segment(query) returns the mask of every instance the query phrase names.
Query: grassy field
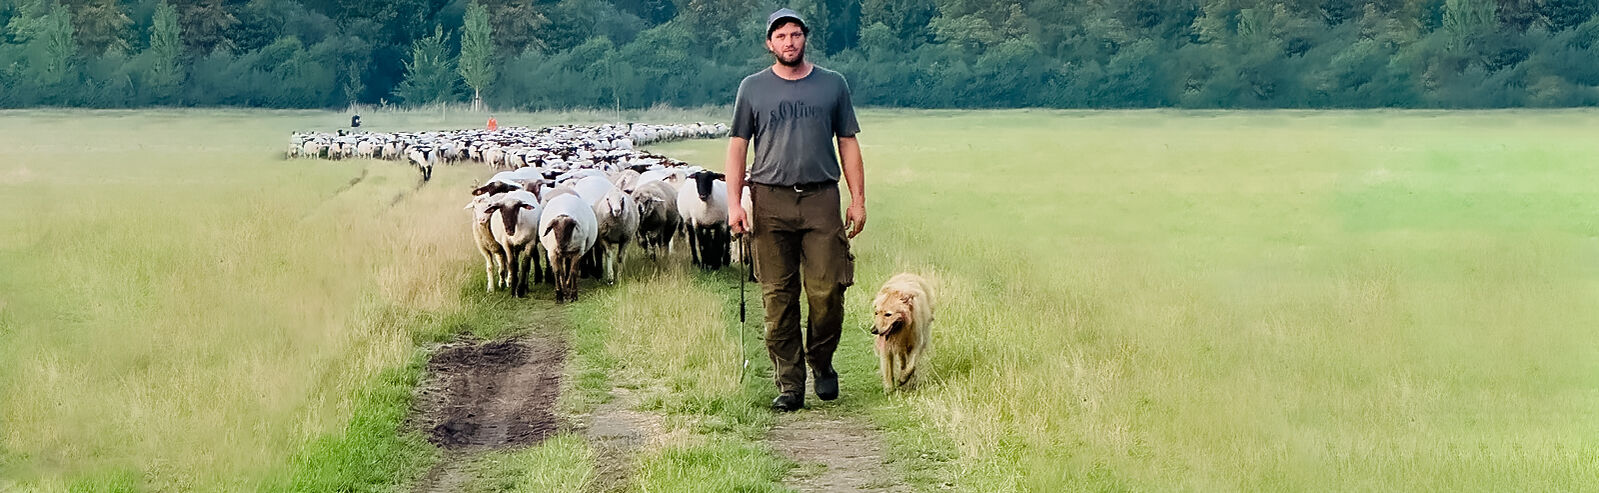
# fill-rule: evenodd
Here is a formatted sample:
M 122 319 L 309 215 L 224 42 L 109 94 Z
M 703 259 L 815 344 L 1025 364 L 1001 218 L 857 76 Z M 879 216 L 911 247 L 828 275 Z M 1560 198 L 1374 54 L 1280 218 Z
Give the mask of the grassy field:
M 349 120 L 336 112 L 220 111 L 11 111 L 0 114 L 0 373 L 0 489 L 326 490 L 318 485 L 358 484 L 391 475 L 419 474 L 435 455 L 417 436 L 394 438 L 417 373 L 419 344 L 460 332 L 503 331 L 503 315 L 514 311 L 469 289 L 481 283 L 480 265 L 460 209 L 470 185 L 490 172 L 478 167 L 444 168 L 424 187 L 413 170 L 390 162 L 280 160 L 291 129 L 334 129 Z M 420 111 L 367 114 L 364 121 L 374 130 L 475 127 L 484 120 L 481 114 Z M 606 116 L 579 114 L 499 115 L 502 126 L 607 121 Z M 662 122 L 707 119 L 688 112 L 666 111 L 634 116 Z M 383 467 L 362 463 L 369 452 Z
M 1588 190 L 1599 174 L 1596 112 L 1420 113 L 1416 112 L 868 112 L 862 118 L 870 206 L 867 231 L 855 244 L 860 263 L 843 348 L 846 395 L 875 393 L 868 337 L 852 329 L 865 323 L 871 293 L 899 270 L 931 274 L 942 286 L 930 386 L 910 395 L 857 401 L 904 451 L 936 447 L 939 438 L 954 440 L 956 460 L 935 468 L 925 485 L 947 481 L 969 491 L 1156 490 L 1578 490 L 1599 482 L 1599 342 L 1592 337 L 1599 315 L 1599 199 Z M 716 142 L 675 145 L 687 160 L 711 160 L 722 149 Z
M 1599 199 L 1588 190 L 1599 176 L 1598 112 L 918 112 L 862 111 L 870 200 L 868 229 L 855 243 L 859 267 L 839 359 L 845 398 L 819 412 L 861 415 L 883 430 L 895 467 L 920 489 L 980 491 L 1145 490 L 1579 490 L 1599 481 L 1599 305 Z M 486 170 L 443 167 L 427 187 L 396 163 L 276 161 L 290 129 L 336 127 L 338 113 L 230 111 L 110 112 L 0 112 L 0 490 L 324 490 L 366 484 L 403 484 L 439 458 L 418 436 L 395 433 L 427 344 L 465 331 L 491 336 L 552 317 L 543 301 L 516 303 L 478 293 L 481 273 L 464 227 L 463 190 Z M 584 300 L 542 328 L 567 331 L 575 353 L 566 408 L 581 414 L 613 385 L 639 389 L 648 408 L 666 415 L 676 438 L 644 453 L 630 489 L 641 491 L 767 490 L 787 467 L 761 439 L 770 425 L 768 366 L 759 340 L 748 339 L 754 378 L 738 381 L 737 276 L 634 263 L 616 287 L 585 286 Z M 908 269 L 937 279 L 941 302 L 928 384 L 914 393 L 882 395 L 864 326 L 872 291 L 891 274 Z M 592 480 L 594 453 L 570 434 L 543 445 L 483 460 L 474 491 L 579 489 Z M 419 111 L 362 115 L 373 130 L 477 126 L 482 115 Z M 726 143 L 695 140 L 657 148 L 691 162 L 717 163 Z M 612 120 L 605 114 L 500 115 L 502 125 Z M 659 121 L 712 120 L 717 114 L 661 112 L 623 117 Z

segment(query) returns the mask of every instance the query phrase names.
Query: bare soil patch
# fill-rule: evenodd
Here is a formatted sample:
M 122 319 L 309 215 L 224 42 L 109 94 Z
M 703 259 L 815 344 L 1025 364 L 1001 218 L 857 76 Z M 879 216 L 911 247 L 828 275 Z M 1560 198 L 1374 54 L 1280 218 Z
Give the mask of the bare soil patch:
M 884 447 L 877 432 L 856 418 L 829 415 L 815 411 L 802 411 L 781 416 L 779 422 L 771 431 L 768 439 L 774 449 L 799 464 L 785 480 L 786 484 L 802 492 L 852 493 L 857 492 L 886 492 L 899 493 L 912 491 L 885 462 Z
M 428 377 L 419 390 L 414 421 L 417 428 L 426 432 L 431 442 L 448 450 L 478 450 L 531 445 L 557 432 L 558 423 L 554 410 L 559 392 L 565 349 L 558 341 L 534 336 L 525 336 L 517 339 L 479 343 L 454 343 L 441 348 L 428 364 Z

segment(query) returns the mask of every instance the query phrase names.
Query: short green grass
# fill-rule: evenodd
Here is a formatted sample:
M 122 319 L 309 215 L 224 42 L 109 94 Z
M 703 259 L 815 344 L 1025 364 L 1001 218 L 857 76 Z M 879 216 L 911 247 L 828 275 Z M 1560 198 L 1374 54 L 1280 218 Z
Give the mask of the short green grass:
M 548 439 L 535 446 L 516 450 L 490 453 L 476 458 L 466 470 L 472 477 L 464 490 L 472 493 L 485 492 L 512 492 L 517 491 L 558 493 L 589 491 L 594 480 L 595 460 L 594 452 L 581 436 L 574 434 L 562 434 Z

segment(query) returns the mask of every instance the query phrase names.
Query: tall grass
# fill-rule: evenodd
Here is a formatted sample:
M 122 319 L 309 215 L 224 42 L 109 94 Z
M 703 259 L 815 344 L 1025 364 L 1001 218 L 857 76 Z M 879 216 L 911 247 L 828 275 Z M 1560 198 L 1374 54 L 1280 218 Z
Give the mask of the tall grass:
M 929 385 L 902 397 L 861 400 L 901 447 L 925 446 L 925 431 L 905 421 L 926 423 L 954 442 L 959 459 L 926 481 L 948 480 L 969 491 L 1236 489 L 1581 490 L 1599 479 L 1598 352 L 1591 335 L 1599 314 L 1591 300 L 1599 291 L 1598 201 L 1586 191 L 1599 173 L 1591 161 L 1599 142 L 1584 136 L 1599 120 L 1593 112 L 1006 112 L 868 112 L 862 118 L 870 202 L 868 231 L 854 244 L 860 263 L 847 328 L 865 324 L 871 294 L 890 274 L 909 270 L 933 276 L 941 288 Z M 847 330 L 841 352 L 847 396 L 851 380 L 872 382 L 868 336 Z M 676 152 L 712 157 L 718 145 L 686 142 Z
M 328 112 L 192 111 L 15 111 L 0 117 L 0 262 L 0 461 L 0 487 L 52 489 L 126 483 L 140 489 L 231 490 L 271 487 L 297 451 L 345 426 L 381 373 L 406 367 L 417 341 L 439 337 L 450 316 L 472 307 L 461 287 L 482 283 L 460 208 L 470 183 L 491 171 L 480 167 L 442 168 L 431 183 L 421 187 L 415 172 L 395 162 L 280 160 L 290 129 L 338 128 L 348 117 Z M 364 115 L 367 129 L 455 128 L 480 126 L 482 114 L 389 113 Z M 500 114 L 503 126 L 606 121 L 602 114 Z M 454 330 L 495 331 L 462 320 Z
M 870 201 L 868 231 L 854 243 L 860 264 L 838 359 L 845 397 L 807 412 L 864 413 L 885 430 L 895 464 L 921 487 L 946 482 L 966 491 L 1157 490 L 1574 490 L 1599 482 L 1599 350 L 1590 333 L 1599 323 L 1599 220 L 1595 220 L 1594 112 L 906 112 L 862 111 Z M 0 120 L 0 390 L 0 487 L 210 489 L 270 487 L 295 454 L 349 424 L 362 389 L 415 361 L 414 343 L 471 326 L 477 301 L 460 291 L 480 281 L 459 211 L 461 189 L 484 170 L 447 168 L 418 190 L 411 172 L 391 163 L 273 161 L 289 129 L 337 125 L 342 115 L 319 112 L 51 112 L 6 112 Z M 641 387 L 679 438 L 644 454 L 636 480 L 642 489 L 767 489 L 785 468 L 759 440 L 773 418 L 761 408 L 772 393 L 763 345 L 736 322 L 736 276 L 653 266 L 638 256 L 617 287 L 585 286 L 585 299 L 570 311 L 586 406 L 611 383 Z M 880 393 L 865 325 L 871 293 L 889 274 L 918 271 L 936 279 L 941 301 L 927 386 L 889 398 Z M 484 115 L 443 111 L 362 115 L 373 129 L 476 127 Z M 660 147 L 675 157 L 715 165 L 725 143 L 703 140 Z M 502 125 L 609 120 L 605 115 L 498 115 Z M 548 453 L 572 465 L 570 483 L 592 467 L 576 443 L 558 442 Z M 749 339 L 750 379 L 737 381 L 739 331 Z

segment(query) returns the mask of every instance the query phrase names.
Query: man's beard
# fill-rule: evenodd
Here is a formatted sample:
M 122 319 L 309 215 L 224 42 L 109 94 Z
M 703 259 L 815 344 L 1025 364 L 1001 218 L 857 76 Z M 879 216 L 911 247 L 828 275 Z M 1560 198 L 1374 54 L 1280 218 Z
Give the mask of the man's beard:
M 805 50 L 802 48 L 797 51 L 796 55 L 792 61 L 785 60 L 780 53 L 774 52 L 774 57 L 778 63 L 787 67 L 797 67 L 802 65 L 804 61 Z

